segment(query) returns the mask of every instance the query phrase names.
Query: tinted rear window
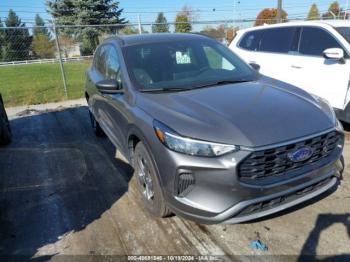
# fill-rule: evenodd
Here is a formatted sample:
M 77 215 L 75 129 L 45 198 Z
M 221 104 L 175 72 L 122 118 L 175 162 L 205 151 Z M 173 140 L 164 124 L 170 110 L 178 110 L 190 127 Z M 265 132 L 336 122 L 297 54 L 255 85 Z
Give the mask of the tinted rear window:
M 297 33 L 299 32 L 297 27 L 283 27 L 281 28 L 273 28 L 265 30 L 263 36 L 260 47 L 260 51 L 268 52 L 283 53 L 287 53 L 291 51 L 295 51 L 297 50 L 298 40 Z
M 253 51 L 258 51 L 262 34 L 262 30 L 257 30 L 259 31 L 254 31 L 246 33 L 243 37 L 239 44 L 239 48 L 240 46 L 241 48 Z
M 335 28 L 346 40 L 349 44 L 350 42 L 350 27 L 339 27 Z

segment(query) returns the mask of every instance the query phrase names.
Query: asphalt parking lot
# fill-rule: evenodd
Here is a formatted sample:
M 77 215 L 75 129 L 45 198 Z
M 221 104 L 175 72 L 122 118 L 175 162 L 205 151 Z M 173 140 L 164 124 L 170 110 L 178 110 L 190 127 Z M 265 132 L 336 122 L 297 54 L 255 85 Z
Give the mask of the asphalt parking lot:
M 115 158 L 116 153 L 114 148 L 107 138 L 96 138 L 90 127 L 87 107 L 83 105 L 65 107 L 52 106 L 49 110 L 39 111 L 15 109 L 9 110 L 14 137 L 13 144 L 0 150 L 0 255 L 19 255 L 30 258 L 45 256 L 54 258 L 58 255 L 166 255 L 258 255 L 290 255 L 283 258 L 295 260 L 302 254 L 309 255 L 330 256 L 337 259 L 350 256 L 350 140 L 347 140 L 344 152 L 346 166 L 343 181 L 335 192 L 330 192 L 314 201 L 266 219 L 249 223 L 230 225 L 201 225 L 175 216 L 164 219 L 153 219 L 143 208 L 137 197 L 132 177 L 132 167 Z M 250 241 L 259 239 L 268 247 L 268 251 L 251 250 Z M 253 259 L 248 256 L 246 260 Z

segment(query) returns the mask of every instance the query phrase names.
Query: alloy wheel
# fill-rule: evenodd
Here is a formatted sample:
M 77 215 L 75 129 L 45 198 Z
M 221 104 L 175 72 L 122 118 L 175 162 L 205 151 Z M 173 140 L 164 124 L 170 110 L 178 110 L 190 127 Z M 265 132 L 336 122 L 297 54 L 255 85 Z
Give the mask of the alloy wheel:
M 153 183 L 152 178 L 150 172 L 151 172 L 146 159 L 141 155 L 140 155 L 137 162 L 138 164 L 138 171 L 137 176 L 140 188 L 145 199 L 153 203 L 154 197 Z

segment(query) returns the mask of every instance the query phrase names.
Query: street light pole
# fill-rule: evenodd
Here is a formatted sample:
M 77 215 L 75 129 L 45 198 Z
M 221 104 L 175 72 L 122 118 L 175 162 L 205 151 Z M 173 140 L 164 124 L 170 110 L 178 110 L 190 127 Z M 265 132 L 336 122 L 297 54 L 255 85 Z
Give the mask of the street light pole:
M 282 0 L 278 0 L 277 11 L 277 23 L 281 23 L 282 21 Z
M 234 28 L 236 23 L 237 17 L 237 5 L 240 4 L 240 0 L 233 0 L 233 26 Z

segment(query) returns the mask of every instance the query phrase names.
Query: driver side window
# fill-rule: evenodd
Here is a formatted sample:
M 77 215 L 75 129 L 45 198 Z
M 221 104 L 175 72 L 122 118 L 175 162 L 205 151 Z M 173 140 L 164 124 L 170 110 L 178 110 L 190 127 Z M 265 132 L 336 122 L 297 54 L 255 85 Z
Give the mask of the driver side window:
M 96 51 L 94 61 L 94 65 L 96 69 L 101 75 L 104 79 L 106 76 L 106 67 L 107 51 L 106 46 L 102 46 Z
M 117 51 L 112 45 L 108 45 L 107 47 L 106 45 L 107 50 L 106 67 L 106 79 L 111 79 L 115 80 L 121 85 L 121 81 L 120 62 L 119 57 Z M 122 88 L 121 86 L 119 87 Z
M 107 52 L 106 67 L 106 77 L 109 79 L 114 79 L 116 80 L 120 72 L 119 73 L 120 69 L 119 58 L 117 51 L 112 46 L 108 46 Z
M 300 54 L 307 55 L 323 57 L 323 51 L 329 48 L 338 48 L 343 49 L 342 47 L 332 35 L 326 31 L 320 28 L 312 27 L 305 27 L 302 29 L 302 33 L 300 41 L 300 51 L 299 49 Z

